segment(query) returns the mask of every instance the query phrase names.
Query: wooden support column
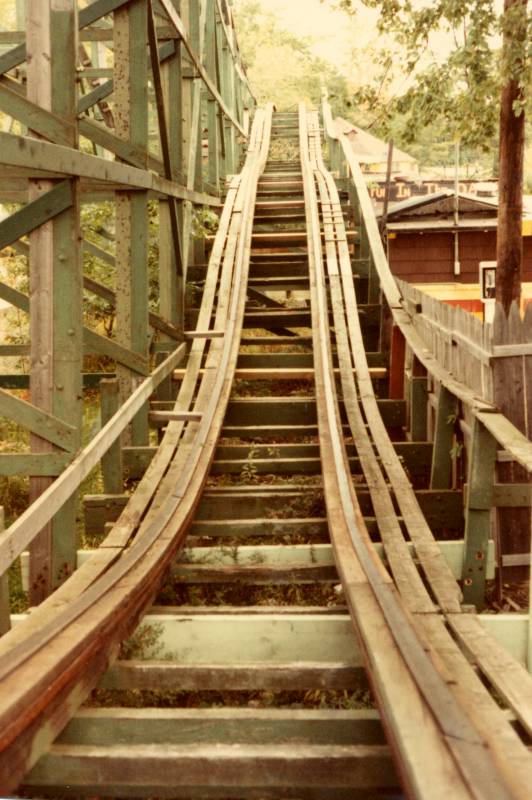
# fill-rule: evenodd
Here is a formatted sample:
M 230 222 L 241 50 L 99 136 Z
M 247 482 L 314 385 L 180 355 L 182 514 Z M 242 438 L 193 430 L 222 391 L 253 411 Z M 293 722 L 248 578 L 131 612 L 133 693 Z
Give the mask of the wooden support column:
M 182 263 L 178 270 L 172 231 L 170 202 L 162 199 L 159 203 L 159 312 L 162 317 L 172 323 L 177 329 L 182 331 L 184 326 L 184 289 Z M 182 46 L 180 40 L 174 40 L 175 54 L 161 65 L 161 73 L 171 169 L 173 173 L 177 172 L 182 173 L 183 157 L 183 90 Z M 167 378 L 158 388 L 156 393 L 159 400 L 172 400 L 175 396 L 175 386 L 171 378 Z M 171 201 L 176 203 L 180 243 L 183 244 L 183 226 L 184 214 L 183 201 Z M 168 341 L 168 352 L 176 345 L 163 334 L 162 339 Z M 179 14 L 181 9 L 179 0 L 173 0 L 173 4 Z M 158 360 L 164 360 L 166 353 L 159 353 Z
M 490 534 L 490 518 L 493 499 L 493 487 L 497 448 L 497 442 L 478 420 L 474 419 L 468 456 L 468 481 L 465 511 L 464 557 L 463 568 L 463 593 L 465 602 L 473 604 L 479 609 L 483 607 L 485 600 L 485 590 L 486 572 Z
M 224 36 L 222 22 L 218 20 L 217 25 L 217 52 L 221 95 L 227 108 L 232 112 L 231 92 L 230 79 L 228 58 L 231 59 Z M 235 152 L 234 141 L 234 129 L 230 121 L 226 118 L 222 117 L 224 133 L 225 170 L 227 175 L 231 175 L 235 173 L 235 165 L 234 156 Z
M 188 177 L 189 152 L 190 146 L 192 108 L 192 89 L 194 80 L 193 71 L 188 70 L 182 74 L 182 87 L 181 91 L 182 95 L 181 103 L 182 123 L 182 160 L 180 164 L 180 170 L 181 170 L 186 182 Z M 188 36 L 190 36 L 189 15 L 189 6 L 190 0 L 180 0 L 180 16 Z M 184 255 L 184 267 L 186 271 L 187 263 Z
M 214 59 L 215 79 L 216 87 L 221 97 L 224 98 L 223 79 L 221 61 L 221 20 L 219 15 L 218 4 L 215 5 L 215 28 L 213 34 L 213 39 L 212 46 L 214 50 Z M 227 150 L 226 135 L 226 131 L 224 121 L 224 116 L 218 104 L 216 104 L 217 132 L 219 148 L 219 169 L 221 180 L 221 188 L 224 189 L 224 182 L 228 172 L 226 164 L 226 154 Z
M 123 494 L 123 471 L 120 438 L 109 449 L 101 460 L 104 494 Z M 118 379 L 101 379 L 100 384 L 100 410 L 102 428 L 118 411 L 120 406 L 119 383 Z
M 224 55 L 227 73 L 228 101 L 228 106 L 233 118 L 238 118 L 238 112 L 236 94 L 236 76 L 234 68 L 233 60 L 231 51 L 224 36 Z M 239 171 L 238 133 L 232 123 L 229 123 L 230 127 L 230 145 L 232 149 L 232 154 L 233 172 L 235 173 Z
M 11 629 L 10 613 L 10 604 L 9 581 L 8 571 L 0 575 L 0 637 Z M 5 528 L 5 522 L 4 507 L 0 505 L 0 538 Z
M 410 416 L 409 421 L 410 439 L 413 441 L 427 441 L 428 396 L 427 386 L 428 382 L 426 372 L 420 363 L 417 358 L 413 357 L 412 370 L 412 374 L 409 384 L 410 397 L 409 400 L 409 408 Z
M 159 205 L 159 311 L 161 316 L 179 329 L 183 330 L 183 284 L 182 275 L 178 275 L 171 225 L 169 204 L 168 200 L 160 200 Z M 182 108 L 182 67 L 181 44 L 179 40 L 175 40 L 175 54 L 161 65 L 161 75 L 163 86 L 165 111 L 171 167 L 173 173 L 177 171 L 181 172 L 183 155 L 182 144 L 183 131 Z M 183 202 L 177 201 L 181 243 L 183 240 L 182 220 L 183 216 Z M 180 10 L 178 0 L 172 0 L 178 14 Z
M 210 185 L 216 193 L 220 194 L 220 176 L 217 107 L 216 101 L 209 95 L 207 99 L 208 145 L 208 180 Z M 216 27 L 216 8 L 214 0 L 207 0 L 206 41 L 205 51 L 206 55 L 206 68 L 210 78 L 216 85 L 216 49 L 215 45 Z
M 435 425 L 430 484 L 430 489 L 448 489 L 452 487 L 452 457 L 451 453 L 453 445 L 455 420 L 458 412 L 458 399 L 442 385 L 439 392 Z
M 235 115 L 240 124 L 243 126 L 244 120 L 244 107 L 242 85 L 239 75 L 235 72 L 235 63 L 234 61 L 232 70 L 234 78 L 235 96 Z M 238 132 L 236 136 L 237 158 L 237 169 L 240 170 L 243 159 L 244 145 L 245 140 Z
M 389 399 L 404 399 L 405 362 L 406 343 L 403 335 L 399 327 L 394 325 L 391 333 L 390 356 Z
M 188 189 L 192 190 L 201 191 L 203 186 L 202 171 L 202 105 L 203 83 L 201 78 L 195 77 L 191 83 L 189 118 L 188 122 L 189 132 L 185 151 L 186 169 L 186 184 Z M 206 18 L 206 0 L 187 0 L 188 12 L 188 34 L 191 46 L 202 63 L 204 59 L 205 26 Z M 192 238 L 192 224 L 194 209 L 192 203 L 187 201 L 184 205 L 184 222 L 183 245 L 185 272 L 189 265 L 196 263 Z
M 367 249 L 368 263 L 368 298 L 367 302 L 370 304 L 375 304 L 380 302 L 380 282 L 373 258 L 369 250 L 369 243 L 364 243 L 363 248 L 365 253 Z M 364 227 L 363 225 L 361 234 L 366 240 L 366 235 Z
M 528 439 L 532 439 L 532 355 L 514 355 L 496 358 L 493 362 L 493 401 L 502 412 Z M 497 514 L 501 555 L 521 554 L 530 552 L 531 538 L 531 508 L 499 508 Z M 518 346 L 531 341 L 532 333 L 532 308 L 527 306 L 522 320 L 518 304 L 514 301 L 507 318 L 501 305 L 497 303 L 493 325 L 492 345 L 497 346 Z M 498 479 L 499 483 L 522 483 L 530 481 L 530 475 L 516 462 L 504 462 L 497 465 Z M 509 568 L 511 577 L 528 577 L 529 568 Z
M 147 359 L 149 355 L 148 294 L 148 223 L 147 192 L 141 191 L 132 192 L 116 191 L 116 258 L 117 274 L 116 297 L 117 342 Z M 116 132 L 118 137 L 138 147 L 141 152 L 147 152 L 148 134 L 147 57 L 147 14 L 145 0 L 134 0 L 114 13 L 114 77 Z M 147 408 L 143 408 L 131 423 L 131 442 L 137 445 L 147 445 L 149 438 Z M 122 403 L 129 397 L 142 379 L 117 364 L 117 375 L 120 381 Z
M 82 276 L 78 200 L 78 180 L 71 179 L 72 204 L 53 219 L 32 231 L 29 238 L 31 371 L 30 378 L 31 403 L 73 426 L 77 432 L 72 445 L 71 454 L 79 448 L 82 412 Z M 76 76 L 78 41 L 77 7 L 74 0 L 27 0 L 27 97 L 34 103 L 68 121 L 70 125 L 65 134 L 71 147 L 77 147 Z M 30 548 L 30 603 L 38 604 L 75 569 L 77 548 L 76 525 L 76 495 L 36 537 Z M 30 477 L 30 502 L 36 500 L 52 481 L 51 477 Z M 51 181 L 29 181 L 29 201 L 33 200 L 53 186 Z M 53 446 L 33 434 L 30 439 L 32 453 L 53 452 Z

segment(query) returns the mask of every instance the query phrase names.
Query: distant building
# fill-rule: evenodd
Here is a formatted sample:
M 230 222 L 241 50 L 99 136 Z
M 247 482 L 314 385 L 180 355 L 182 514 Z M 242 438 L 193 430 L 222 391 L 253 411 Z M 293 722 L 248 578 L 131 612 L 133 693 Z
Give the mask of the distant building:
M 364 172 L 374 174 L 386 174 L 388 154 L 388 143 L 381 140 L 364 130 L 342 118 L 336 118 L 335 123 L 337 130 L 346 136 L 350 143 Z M 392 160 L 392 174 L 406 177 L 411 179 L 419 174 L 419 166 L 417 160 L 412 156 L 394 146 Z
M 458 197 L 458 224 L 455 223 L 454 213 L 455 199 L 452 190 L 443 190 L 424 196 L 415 197 L 390 205 L 385 229 L 388 258 L 392 272 L 397 277 L 420 286 L 434 296 L 473 311 L 481 311 L 479 287 L 479 262 L 496 260 L 497 202 L 462 192 Z M 524 255 L 522 281 L 525 296 L 532 296 L 532 229 L 528 219 L 523 219 L 523 245 Z M 456 252 L 458 257 L 455 269 Z

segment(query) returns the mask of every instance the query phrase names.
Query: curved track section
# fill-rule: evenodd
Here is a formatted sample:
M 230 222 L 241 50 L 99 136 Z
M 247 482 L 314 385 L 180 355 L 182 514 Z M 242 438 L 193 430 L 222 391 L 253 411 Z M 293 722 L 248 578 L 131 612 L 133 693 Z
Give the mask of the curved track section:
M 256 113 L 244 170 L 231 181 L 205 279 L 196 330 L 174 409 L 162 412 L 167 431 L 139 485 L 102 545 L 56 593 L 0 641 L 0 787 L 12 791 L 45 752 L 26 785 L 50 792 L 68 783 L 68 768 L 76 772 L 81 796 L 139 796 L 272 798 L 293 797 L 394 797 L 397 784 L 380 726 L 379 713 L 405 795 L 426 800 L 526 800 L 532 784 L 532 759 L 528 746 L 532 732 L 532 677 L 489 637 L 475 614 L 464 613 L 459 586 L 424 516 L 385 425 L 372 382 L 386 371 L 368 365 L 354 284 L 348 232 L 336 183 L 323 162 L 318 117 L 301 107 L 298 118 L 281 114 L 271 140 L 298 133 L 302 180 L 292 141 L 283 147 L 294 156 L 288 165 L 269 154 L 272 107 Z M 174 726 L 166 744 L 144 740 L 144 730 L 129 735 L 134 747 L 115 747 L 114 719 L 125 721 L 126 709 L 84 708 L 76 719 L 95 725 L 110 711 L 111 740 L 94 748 L 71 745 L 77 727 L 49 748 L 115 658 L 121 641 L 133 631 L 171 570 L 186 581 L 217 585 L 274 582 L 309 585 L 320 600 L 272 609 L 266 606 L 181 608 L 180 620 L 210 630 L 196 661 L 188 664 L 186 649 L 200 648 L 186 640 L 174 664 L 117 662 L 104 678 L 104 686 L 194 691 L 288 691 L 357 688 L 362 661 L 379 709 L 304 709 L 272 704 L 185 709 L 136 709 L 137 719 Z M 310 297 L 310 306 L 285 307 L 266 293 L 290 288 Z M 347 606 L 325 606 L 318 582 L 334 585 L 340 575 Z M 332 627 L 348 639 L 345 660 L 327 659 Z M 392 277 L 381 264 L 381 280 L 390 305 L 401 310 Z M 190 527 L 197 562 L 176 559 Z M 299 395 L 274 396 L 287 381 L 297 382 Z M 329 530 L 336 564 L 325 560 Z M 71 764 L 55 784 L 55 773 L 66 760 Z M 499 696 L 513 713 L 511 720 L 495 697 Z M 247 380 L 256 394 L 239 393 Z M 96 762 L 97 778 L 86 778 Z M 278 229 L 264 231 L 273 218 Z M 223 474 L 221 484 L 206 481 Z M 323 487 L 327 519 L 320 502 Z
M 151 601 L 172 560 L 182 544 L 208 474 L 230 394 L 242 326 L 257 183 L 267 158 L 272 108 L 256 113 L 247 158 L 242 173 L 232 181 L 209 267 L 209 273 L 197 329 L 201 336 L 195 339 L 187 373 L 174 409 L 176 420 L 169 425 L 162 446 L 128 506 L 94 558 L 23 623 L 0 641 L 0 785 L 5 792 L 13 789 L 55 738 L 116 654 L 120 641 L 133 630 L 142 614 Z M 223 333 L 210 339 L 205 330 Z M 200 373 L 201 358 L 205 358 L 205 370 Z M 213 308 L 218 283 L 218 304 Z
M 459 591 L 424 520 L 378 414 L 361 337 L 343 219 L 334 181 L 323 165 L 317 115 L 300 108 L 300 136 L 307 220 L 318 416 L 327 514 L 339 571 L 355 627 L 366 657 L 368 671 L 408 795 L 414 797 L 526 798 L 529 793 L 532 764 L 529 752 L 477 677 L 450 634 L 445 617 L 461 616 Z M 353 436 L 372 495 L 391 575 L 376 560 L 350 478 L 342 432 L 332 360 L 332 335 L 328 325 L 328 309 L 333 313 L 336 350 L 340 358 L 341 388 Z M 420 574 L 408 555 L 406 541 L 395 517 L 390 489 L 394 491 L 421 568 Z M 321 214 L 327 259 L 322 258 Z M 377 462 L 377 454 L 383 459 L 384 475 Z M 366 433 L 366 422 L 374 444 Z

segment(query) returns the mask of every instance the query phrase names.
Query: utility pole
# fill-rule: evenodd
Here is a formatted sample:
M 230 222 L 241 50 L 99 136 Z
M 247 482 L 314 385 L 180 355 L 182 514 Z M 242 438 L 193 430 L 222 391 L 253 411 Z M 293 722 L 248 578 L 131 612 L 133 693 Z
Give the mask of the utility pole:
M 525 113 L 523 108 L 517 116 L 515 108 L 523 99 L 523 92 L 514 73 L 506 82 L 502 88 L 500 118 L 499 169 L 499 200 L 497 246 L 496 298 L 503 306 L 507 315 L 513 300 L 519 301 L 521 290 L 521 271 L 523 254 L 522 235 L 524 141 L 525 127 Z M 521 63 L 523 70 L 527 33 L 526 9 L 528 0 L 504 0 L 504 15 L 513 22 L 511 31 L 508 20 L 504 29 L 503 42 L 503 59 L 505 63 Z M 515 58 L 515 48 L 519 48 L 520 54 Z

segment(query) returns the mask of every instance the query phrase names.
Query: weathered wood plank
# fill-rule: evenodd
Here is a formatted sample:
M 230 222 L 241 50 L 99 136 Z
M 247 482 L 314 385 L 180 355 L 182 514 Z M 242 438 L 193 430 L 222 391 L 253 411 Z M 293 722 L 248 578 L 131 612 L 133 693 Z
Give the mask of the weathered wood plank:
M 184 344 L 175 351 L 152 373 L 151 377 L 145 380 L 123 406 L 118 414 L 104 426 L 84 451 L 78 456 L 73 461 L 48 490 L 10 526 L 0 544 L 0 572 L 6 570 L 12 562 L 27 546 L 35 534 L 36 526 L 50 519 L 53 515 L 73 493 L 81 481 L 87 476 L 110 446 L 115 441 L 138 410 L 149 398 L 158 384 L 168 376 L 184 355 L 186 348 Z
M 497 442 L 479 421 L 474 419 L 468 456 L 468 483 L 465 507 L 465 521 L 464 578 L 463 589 L 464 599 L 481 609 L 485 602 L 485 572 L 487 551 L 491 532 L 492 489 L 496 462 Z
M 101 679 L 100 686 L 107 689 L 127 690 L 186 691 L 219 691 L 221 687 L 230 687 L 234 691 L 298 691 L 312 689 L 353 690 L 367 685 L 361 663 L 355 664 L 351 662 L 300 661 L 273 663 L 262 662 L 243 664 L 180 664 L 168 661 L 132 661 L 116 661 Z
M 173 797 L 195 789 L 208 794 L 211 787 L 219 795 L 221 790 L 232 795 L 247 796 L 247 787 L 305 791 L 336 788 L 379 791 L 398 787 L 387 746 L 378 745 L 309 745 L 292 744 L 289 749 L 284 745 L 218 745 L 214 748 L 207 745 L 166 745 L 164 749 L 148 745 L 116 746 L 112 748 L 57 745 L 35 766 L 26 779 L 26 786 L 34 787 L 66 785 L 73 789 L 88 791 L 91 786 L 95 791 L 123 795 L 141 784 L 144 792 L 160 795 L 161 790 Z
M 32 215 L 32 201 L 41 198 L 46 190 L 53 192 L 49 208 L 40 210 L 36 216 L 40 226 L 31 230 L 29 268 L 31 366 L 30 397 L 33 404 L 63 420 L 77 432 L 69 452 L 74 455 L 81 442 L 82 394 L 82 268 L 79 239 L 78 182 L 67 181 L 54 188 L 47 182 L 29 181 L 29 205 L 20 214 L 20 219 Z M 76 81 L 78 16 L 76 2 L 69 1 L 43 9 L 42 4 L 31 1 L 27 9 L 28 36 L 27 100 L 69 121 L 70 147 L 77 148 L 76 105 Z M 59 510 L 52 523 L 45 526 L 31 544 L 30 575 L 30 602 L 37 604 L 69 575 L 75 567 L 76 537 L 75 529 L 76 499 L 74 494 Z M 50 479 L 38 476 L 30 479 L 30 502 L 36 501 L 50 485 Z M 32 432 L 30 442 L 33 453 L 49 452 L 51 446 Z
M 38 173 L 50 174 L 50 165 L 53 164 L 52 176 L 61 177 L 70 176 L 97 180 L 106 183 L 119 184 L 122 189 L 134 189 L 150 191 L 162 196 L 166 195 L 200 204 L 217 207 L 221 204 L 219 198 L 203 193 L 192 192 L 179 185 L 153 173 L 122 163 L 114 162 L 41 140 L 31 140 L 25 137 L 0 131 L 0 145 L 3 155 L 3 161 L 6 166 L 29 168 Z
M 220 708 L 188 709 L 152 709 L 95 708 L 80 710 L 57 740 L 58 744 L 101 746 L 148 744 L 214 744 L 218 743 L 279 744 L 297 740 L 310 746 L 318 744 L 342 745 L 365 744 L 384 744 L 385 740 L 378 713 L 373 709 L 353 710 L 323 710 Z
M 57 445 L 67 451 L 73 451 L 77 444 L 77 435 L 74 427 L 52 415 L 34 406 L 30 403 L 7 392 L 0 389 L 0 415 L 8 418 L 17 424 L 27 428 L 42 438 Z

